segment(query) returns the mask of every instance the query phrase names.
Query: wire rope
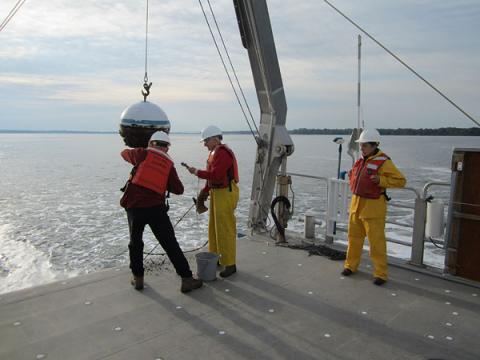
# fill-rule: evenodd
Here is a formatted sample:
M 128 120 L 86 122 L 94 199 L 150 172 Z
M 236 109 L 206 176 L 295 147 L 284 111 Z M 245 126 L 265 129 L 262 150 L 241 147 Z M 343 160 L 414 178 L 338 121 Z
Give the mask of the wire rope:
M 17 2 L 9 13 L 0 25 L 0 33 L 16 14 L 22 6 L 26 1 L 27 0 L 18 0 Z
M 145 70 L 144 79 L 144 83 L 148 83 L 148 36 L 149 16 L 149 0 L 146 0 L 146 11 L 145 30 L 145 56 L 144 62 Z
M 478 126 L 480 127 L 480 123 L 453 101 L 416 71 L 406 63 L 379 41 L 371 35 L 345 14 L 337 8 L 327 0 L 323 1 L 328 5 L 368 37 L 378 45 L 390 55 L 393 57 L 414 74 L 447 101 L 468 118 Z
M 239 89 L 246 107 L 258 135 L 260 135 L 259 130 L 256 123 L 245 95 L 242 87 L 238 78 L 237 73 L 230 56 L 223 37 L 217 21 L 215 14 L 211 5 L 210 0 L 207 0 L 208 5 L 218 33 L 222 43 L 225 52 L 229 63 L 237 83 Z
M 201 0 L 198 0 L 207 25 L 218 54 L 229 81 L 238 103 L 249 128 L 251 133 L 254 138 L 257 145 L 260 145 L 259 140 L 256 136 L 246 114 L 244 107 L 240 100 L 240 98 L 235 87 L 225 62 L 224 58 L 221 53 L 220 48 L 215 37 L 207 15 Z

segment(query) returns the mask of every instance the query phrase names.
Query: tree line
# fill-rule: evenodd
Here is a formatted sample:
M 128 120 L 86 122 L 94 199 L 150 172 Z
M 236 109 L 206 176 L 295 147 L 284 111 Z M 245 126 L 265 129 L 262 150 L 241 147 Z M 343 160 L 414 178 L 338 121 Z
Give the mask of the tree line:
M 438 128 L 434 129 L 430 128 L 422 128 L 418 129 L 408 128 L 387 129 L 377 128 L 381 135 L 408 135 L 431 136 L 480 136 L 480 127 L 465 128 L 445 127 L 443 128 Z M 299 128 L 300 129 L 289 130 L 290 134 L 322 135 L 350 135 L 354 129 L 349 128 L 339 129 L 329 129 L 325 128 L 321 129 L 317 129 Z

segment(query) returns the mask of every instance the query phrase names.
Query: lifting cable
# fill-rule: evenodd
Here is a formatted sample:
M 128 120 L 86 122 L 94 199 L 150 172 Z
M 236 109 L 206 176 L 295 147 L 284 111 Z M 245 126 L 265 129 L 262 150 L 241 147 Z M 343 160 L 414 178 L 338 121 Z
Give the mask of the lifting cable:
M 150 87 L 152 86 L 152 82 L 148 82 L 148 36 L 149 14 L 149 0 L 146 0 L 146 9 L 145 30 L 145 44 L 144 65 L 145 71 L 144 76 L 144 80 L 143 89 L 141 92 L 144 98 L 144 102 L 146 102 L 146 99 L 150 93 Z
M 227 48 L 223 37 L 214 13 L 213 9 L 211 5 L 210 0 L 207 0 L 208 5 L 218 33 L 220 38 L 231 68 L 242 96 L 244 102 L 248 111 L 250 118 L 253 123 L 257 133 L 259 136 L 259 130 L 256 123 L 247 100 L 244 93 L 243 89 L 239 81 L 235 68 L 233 64 Z
M 15 15 L 22 6 L 26 1 L 27 0 L 18 0 L 17 2 L 9 13 L 0 25 L 0 33 Z
M 226 65 L 225 61 L 218 44 L 209 21 L 202 2 L 201 0 L 198 0 L 207 25 L 218 54 L 229 81 L 238 103 L 252 135 L 254 138 L 257 145 L 261 145 L 260 144 L 259 140 L 255 134 L 248 118 L 243 105 L 238 94 L 230 74 Z M 260 136 L 257 126 L 254 121 L 254 123 L 257 131 L 257 135 Z M 232 64 L 233 71 L 236 77 L 236 73 Z M 230 58 L 227 50 L 227 55 L 230 60 Z M 212 13 L 213 15 L 213 10 L 210 6 Z M 222 41 L 223 42 L 223 38 L 220 34 Z M 224 46 L 226 50 L 225 42 Z M 246 99 L 244 97 L 245 101 L 246 103 Z M 243 89 L 242 92 L 243 95 Z
M 257 131 L 258 136 L 260 137 L 260 132 L 258 129 L 256 122 L 244 93 L 231 59 L 229 53 L 218 24 L 215 14 L 211 5 L 210 0 L 207 0 L 208 5 L 218 33 L 232 70 L 241 93 L 247 109 L 251 119 Z M 261 163 L 259 163 L 260 174 L 262 181 L 260 188 L 263 189 L 266 179 L 264 175 L 264 171 Z M 268 221 L 270 220 L 268 216 L 269 211 L 260 206 L 260 210 L 264 213 L 264 216 L 266 216 Z M 262 74 L 262 82 L 266 90 L 269 87 L 263 73 Z M 261 62 L 261 57 L 259 53 L 257 48 L 255 47 L 257 53 L 257 57 Z M 269 97 L 267 97 L 268 103 L 270 108 L 273 108 Z M 209 31 L 216 45 L 215 39 L 211 30 Z M 205 19 L 209 28 L 210 26 L 204 12 Z M 254 135 L 257 145 L 260 145 L 256 137 Z M 201 6 L 203 12 L 203 7 L 201 1 L 199 0 Z M 228 77 L 228 72 L 224 65 L 225 72 L 226 71 Z M 246 118 L 245 119 L 248 125 L 248 119 Z M 268 228 L 268 223 L 267 221 L 266 227 Z M 246 117 L 245 112 L 243 112 L 245 117 Z M 233 84 L 231 84 L 234 91 Z M 220 59 L 221 57 L 220 53 L 219 51 Z
M 323 0 L 323 1 L 363 33 L 404 66 L 414 74 L 431 88 L 441 96 L 473 122 L 480 127 L 480 123 L 453 101 L 417 72 L 386 47 L 351 19 L 327 0 Z

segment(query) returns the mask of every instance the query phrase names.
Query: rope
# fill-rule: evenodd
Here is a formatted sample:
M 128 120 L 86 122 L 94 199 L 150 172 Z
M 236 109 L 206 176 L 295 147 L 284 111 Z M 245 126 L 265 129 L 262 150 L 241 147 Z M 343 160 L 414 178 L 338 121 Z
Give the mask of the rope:
M 429 236 L 428 239 L 436 248 L 444 250 L 443 249 L 445 248 L 442 246 L 440 246 L 436 244 L 432 238 L 432 237 Z
M 258 146 L 260 146 L 259 138 L 256 137 L 254 133 L 245 111 L 228 70 L 224 59 L 221 53 L 220 49 L 205 11 L 202 1 L 198 0 L 213 41 L 216 48 L 226 74 L 248 126 Z M 257 132 L 258 136 L 260 136 L 259 130 L 255 121 L 240 83 L 234 66 L 232 62 L 227 48 L 210 2 L 210 0 L 207 0 L 208 5 L 218 33 L 222 43 L 225 52 L 239 88 L 246 107 Z M 268 216 L 269 210 L 260 206 L 260 210 L 267 219 L 267 224 L 262 224 L 268 232 L 268 223 L 270 220 Z M 262 181 L 260 185 L 263 190 L 266 181 L 263 168 L 260 162 L 259 169 Z M 267 90 L 268 86 L 263 69 L 263 62 L 261 67 L 262 71 L 262 81 L 265 89 Z M 254 46 L 259 61 L 262 62 L 259 52 L 258 48 Z M 272 105 L 268 96 L 267 99 L 270 109 L 272 109 Z
M 0 25 L 0 33 L 15 15 L 22 6 L 26 1 L 27 0 L 18 0 L 17 2 L 9 13 Z
M 145 36 L 145 68 L 144 83 L 148 83 L 148 75 L 147 71 L 148 67 L 148 30 L 149 10 L 149 0 L 147 0 L 146 3 L 146 17 Z
M 449 98 L 421 75 L 412 68 L 386 47 L 346 15 L 333 5 L 327 0 L 323 1 L 358 29 L 367 36 L 384 50 L 398 61 L 409 70 L 413 73 L 431 88 L 446 100 L 458 110 L 478 126 L 480 127 L 480 123 L 453 101 Z
M 238 94 L 233 82 L 222 55 L 208 18 L 201 0 L 198 0 L 207 25 L 209 29 L 212 39 L 216 48 L 224 69 L 236 98 L 245 119 L 252 135 L 254 138 L 258 146 L 260 145 L 259 140 L 256 136 L 249 121 L 242 103 L 241 102 Z
M 235 68 L 233 64 L 220 29 L 217 22 L 216 17 L 213 10 L 211 5 L 210 0 L 207 0 L 208 5 L 214 21 L 215 23 L 216 28 L 221 40 L 224 49 L 230 65 L 243 99 L 251 119 L 253 123 L 258 135 L 259 135 L 259 130 L 256 123 L 253 115 L 250 108 L 242 87 L 237 76 L 237 74 Z
M 177 221 L 173 227 L 174 230 L 176 227 L 185 217 L 191 210 L 195 205 L 196 207 L 196 202 L 194 202 L 190 207 Z M 153 251 L 161 244 L 157 243 L 152 250 L 148 253 L 146 255 L 144 258 L 144 261 L 148 256 L 153 255 L 164 255 L 167 253 L 160 253 L 154 254 Z M 189 252 L 196 251 L 192 249 L 193 250 L 183 251 L 184 253 Z M 206 244 L 206 243 L 199 248 L 197 250 L 205 246 Z

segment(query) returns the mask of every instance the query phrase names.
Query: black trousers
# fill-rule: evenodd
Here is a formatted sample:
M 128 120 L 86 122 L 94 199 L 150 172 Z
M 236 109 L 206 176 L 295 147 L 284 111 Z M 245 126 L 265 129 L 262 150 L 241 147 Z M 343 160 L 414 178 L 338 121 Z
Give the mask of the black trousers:
M 129 245 L 130 265 L 133 275 L 140 277 L 144 275 L 143 256 L 144 243 L 143 240 L 143 233 L 146 225 L 148 224 L 156 238 L 166 253 L 175 268 L 178 275 L 182 277 L 191 277 L 192 275 L 189 265 L 176 239 L 173 227 L 166 210 L 165 206 L 157 206 L 146 208 L 136 208 L 128 209 L 127 212 L 130 236 L 130 241 Z

